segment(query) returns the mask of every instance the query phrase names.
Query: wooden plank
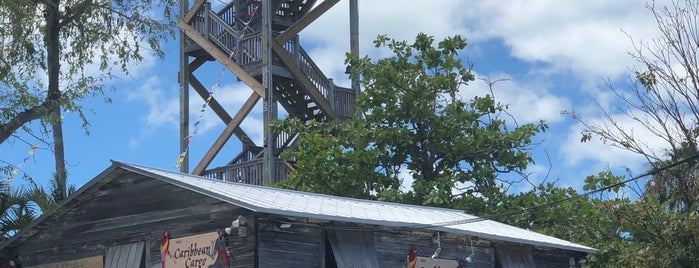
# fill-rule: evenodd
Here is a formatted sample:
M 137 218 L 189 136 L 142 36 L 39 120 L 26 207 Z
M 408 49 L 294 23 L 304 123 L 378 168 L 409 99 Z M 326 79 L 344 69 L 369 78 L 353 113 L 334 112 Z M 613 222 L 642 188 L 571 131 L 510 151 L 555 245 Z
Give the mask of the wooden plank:
M 238 112 L 231 121 L 226 127 L 221 134 L 207 152 L 199 163 L 195 168 L 191 174 L 198 175 L 202 175 L 205 170 L 212 161 L 214 157 L 218 154 L 223 146 L 228 140 L 233 133 L 233 130 L 240 125 L 240 124 L 257 102 L 260 98 L 260 96 L 254 93 L 253 93 L 243 105 Z
M 50 268 L 73 267 L 103 267 L 103 256 L 95 256 L 86 258 L 78 259 L 71 260 L 58 263 L 54 263 L 41 265 L 32 266 L 35 268 Z
M 201 6 L 202 4 L 206 2 L 206 0 L 197 0 L 190 9 L 185 15 L 182 19 L 182 21 L 186 24 L 188 24 Z
M 278 222 L 265 220 L 258 221 L 258 251 L 259 267 L 321 267 L 321 263 L 319 260 L 324 253 L 322 249 L 324 242 L 321 228 L 310 226 L 305 226 L 292 221 L 292 227 L 288 229 L 281 229 L 277 228 Z
M 241 66 L 230 60 L 229 56 L 224 53 L 217 47 L 207 40 L 203 35 L 198 32 L 194 28 L 180 20 L 178 25 L 192 41 L 196 43 L 211 55 L 215 59 L 225 66 L 230 71 L 234 74 L 247 85 L 256 93 L 263 98 L 265 97 L 265 87 L 253 77 L 243 70 Z
M 282 60 L 289 70 L 301 84 L 303 87 L 311 97 L 321 108 L 328 116 L 332 120 L 340 120 L 336 113 L 332 110 L 330 105 L 326 98 L 322 94 L 304 74 L 297 68 L 292 59 L 290 54 L 277 42 L 273 40 L 272 47 L 279 57 Z
M 313 22 L 333 6 L 340 1 L 338 0 L 326 0 L 319 4 L 312 10 L 288 28 L 280 35 L 276 39 L 280 44 L 286 42 L 292 38 L 302 30 Z
M 224 124 L 228 125 L 232 121 L 232 117 L 228 113 L 216 99 L 212 97 L 208 104 L 208 105 L 217 116 L 222 120 Z M 210 95 L 209 91 L 205 88 L 197 78 L 190 73 L 189 78 L 190 83 L 195 90 L 201 97 L 204 100 L 208 99 Z M 240 141 L 245 145 L 249 146 L 256 147 L 255 143 L 251 139 L 245 132 L 244 130 L 239 127 L 237 127 L 232 131 Z

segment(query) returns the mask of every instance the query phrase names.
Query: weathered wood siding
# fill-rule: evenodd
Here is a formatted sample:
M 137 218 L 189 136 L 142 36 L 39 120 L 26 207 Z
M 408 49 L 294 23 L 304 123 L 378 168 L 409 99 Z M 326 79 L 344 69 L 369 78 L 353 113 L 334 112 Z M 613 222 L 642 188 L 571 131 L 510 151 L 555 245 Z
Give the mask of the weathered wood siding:
M 435 251 L 438 245 L 433 242 L 433 236 L 434 232 L 420 231 L 387 231 L 375 232 L 375 245 L 380 265 L 383 268 L 402 268 L 406 266 L 406 258 L 411 248 L 415 248 L 418 256 L 431 256 Z M 471 253 L 471 242 L 467 236 L 459 236 L 452 234 L 440 233 L 441 252 L 438 258 L 451 259 L 458 259 L 465 260 Z M 492 256 L 493 252 L 489 242 L 482 240 L 473 240 L 473 250 L 476 253 L 471 257 L 472 261 L 467 267 L 492 267 Z
M 159 247 L 162 231 L 167 229 L 174 238 L 215 231 L 226 226 L 239 215 L 243 215 L 251 219 L 255 218 L 249 211 L 161 181 L 132 173 L 121 173 L 112 180 L 107 180 L 106 184 L 97 185 L 83 193 L 64 207 L 65 211 L 57 217 L 47 219 L 35 228 L 37 232 L 21 244 L 18 249 L 23 265 L 28 266 L 45 263 L 51 263 L 92 256 L 103 255 L 108 247 L 117 244 L 142 241 L 146 242 L 146 267 L 160 262 L 160 252 Z M 229 237 L 229 242 L 234 256 L 231 260 L 233 267 L 254 267 L 255 231 L 248 231 L 248 236 L 243 239 L 236 237 Z M 249 225 L 254 226 L 252 219 Z
M 570 267 L 570 258 L 573 257 L 575 261 L 579 260 L 582 256 L 578 253 L 560 250 L 550 249 L 535 249 L 533 252 L 533 257 L 537 268 L 549 268 Z M 580 267 L 578 266 L 572 266 L 575 267 Z
M 272 220 L 265 218 L 258 218 L 258 239 L 259 267 L 301 267 L 308 268 L 321 267 L 324 254 L 324 241 L 323 231 L 319 226 L 301 223 L 297 222 L 293 222 L 291 228 L 283 229 L 279 228 L 279 221 Z

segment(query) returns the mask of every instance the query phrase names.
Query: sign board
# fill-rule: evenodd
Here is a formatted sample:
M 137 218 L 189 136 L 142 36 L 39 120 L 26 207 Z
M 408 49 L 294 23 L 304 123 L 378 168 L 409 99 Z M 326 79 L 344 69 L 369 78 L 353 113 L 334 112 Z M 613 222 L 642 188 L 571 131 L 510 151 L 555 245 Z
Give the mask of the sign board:
M 459 267 L 459 263 L 455 260 L 441 259 L 433 259 L 429 257 L 423 257 L 417 256 L 414 268 L 457 268 Z
M 103 256 L 95 256 L 91 257 L 61 262 L 55 263 L 32 266 L 29 268 L 99 268 L 103 267 Z
M 169 245 L 165 255 L 165 263 L 164 267 L 169 268 L 209 268 L 228 267 L 228 257 L 226 253 L 225 245 L 218 239 L 219 235 L 215 232 L 184 237 L 169 239 Z

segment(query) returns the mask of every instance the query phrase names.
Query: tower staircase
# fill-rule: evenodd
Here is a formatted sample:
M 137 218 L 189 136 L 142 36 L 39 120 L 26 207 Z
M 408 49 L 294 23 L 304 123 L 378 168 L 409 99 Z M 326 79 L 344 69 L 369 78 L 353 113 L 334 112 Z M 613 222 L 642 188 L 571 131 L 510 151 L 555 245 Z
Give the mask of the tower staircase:
M 186 70 L 189 83 L 226 125 L 224 131 L 191 173 L 218 179 L 261 185 L 285 179 L 292 166 L 278 157 L 282 151 L 294 145 L 297 133 L 266 133 L 274 137 L 272 145 L 256 145 L 240 127 L 241 122 L 260 99 L 274 98 L 286 111 L 289 117 L 295 117 L 304 122 L 311 120 L 324 121 L 343 120 L 353 116 L 356 93 L 351 89 L 338 86 L 324 74 L 300 45 L 298 32 L 340 0 L 327 0 L 317 4 L 315 0 L 234 0 L 218 11 L 212 10 L 209 2 L 197 0 L 178 24 L 188 38 L 183 52 L 191 59 Z M 210 60 L 222 65 L 254 91 L 233 118 L 218 102 L 193 74 L 195 70 Z M 207 167 L 233 134 L 241 141 L 242 151 L 223 166 L 214 168 Z M 263 31 L 262 6 L 268 2 L 271 9 L 271 37 L 266 44 Z M 265 151 L 273 153 L 273 173 L 268 180 L 263 179 L 264 169 L 263 163 Z M 263 58 L 266 45 L 271 51 L 271 66 L 267 66 Z M 266 69 L 271 71 L 273 85 L 266 85 L 268 79 Z M 265 146 L 274 146 L 272 150 L 265 150 Z M 266 96 L 270 91 L 273 96 Z

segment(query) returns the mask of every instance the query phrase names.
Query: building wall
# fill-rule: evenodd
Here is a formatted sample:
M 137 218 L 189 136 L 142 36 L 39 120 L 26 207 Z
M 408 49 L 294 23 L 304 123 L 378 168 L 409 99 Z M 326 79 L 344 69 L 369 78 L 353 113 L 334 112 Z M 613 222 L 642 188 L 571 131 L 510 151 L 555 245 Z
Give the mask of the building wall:
M 375 243 L 378 257 L 381 267 L 405 267 L 406 263 L 406 258 L 411 248 L 416 249 L 417 256 L 429 257 L 433 255 L 437 248 L 437 244 L 435 243 L 436 233 L 424 230 L 415 231 L 399 230 L 388 230 L 375 233 Z M 472 252 L 474 253 L 467 267 L 492 267 L 492 249 L 489 241 L 481 240 L 476 238 L 471 241 L 469 237 L 465 236 L 444 233 L 440 233 L 439 238 L 441 246 L 441 250 L 438 258 L 466 261 Z M 470 246 L 473 241 L 473 247 Z
M 168 229 L 172 238 L 182 237 L 201 233 L 214 232 L 219 228 L 230 226 L 231 221 L 239 215 L 246 215 L 253 218 L 249 211 L 234 206 L 164 182 L 132 173 L 126 173 L 103 185 L 96 185 L 96 189 L 86 191 L 66 206 L 67 210 L 58 217 L 46 219 L 34 229 L 39 231 L 18 246 L 17 251 L 24 266 L 59 262 L 93 256 L 104 255 L 107 248 L 117 244 L 145 241 L 145 267 L 160 266 L 160 243 L 162 231 Z M 236 256 L 231 267 L 254 267 L 255 235 L 250 231 L 244 241 L 237 237 L 229 237 L 229 243 Z
M 281 220 L 277 220 L 267 217 L 258 218 L 258 239 L 259 267 L 293 267 L 318 268 L 323 267 L 324 259 L 324 234 L 322 229 L 316 224 L 308 224 L 300 222 L 292 222 L 291 228 L 280 228 Z

